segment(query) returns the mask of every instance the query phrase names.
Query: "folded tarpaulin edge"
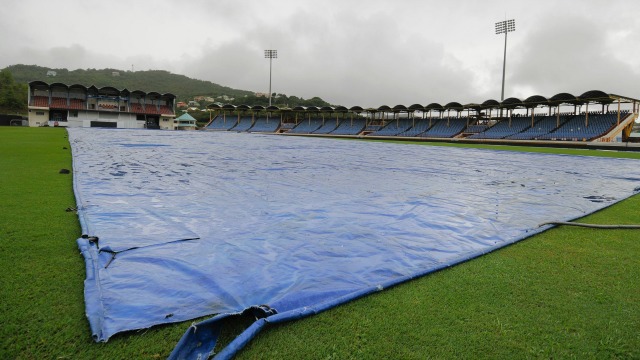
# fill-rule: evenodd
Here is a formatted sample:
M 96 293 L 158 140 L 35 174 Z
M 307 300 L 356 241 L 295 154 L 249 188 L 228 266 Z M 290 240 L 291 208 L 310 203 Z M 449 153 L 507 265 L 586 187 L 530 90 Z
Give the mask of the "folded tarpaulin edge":
M 422 277 L 468 261 L 497 250 L 506 247 L 549 229 L 553 226 L 549 225 L 530 230 L 526 236 L 502 243 L 488 250 L 483 250 L 472 252 L 452 262 L 442 263 L 438 266 L 409 275 L 399 277 L 380 284 L 356 291 L 337 298 L 314 305 L 287 311 L 256 320 L 253 324 L 246 329 L 216 355 L 214 359 L 218 360 L 231 359 L 262 330 L 267 323 L 274 324 L 296 320 L 315 315 L 330 309 L 397 285 Z M 190 353 L 187 349 L 197 349 L 196 344 L 190 343 L 189 339 L 194 342 L 195 338 L 188 339 L 188 335 L 193 328 L 214 327 L 218 329 L 221 325 L 219 321 L 229 316 L 241 314 L 242 313 L 231 313 L 227 314 L 221 314 L 191 326 L 185 333 L 172 352 L 169 359 L 201 359 L 204 355 L 212 354 L 216 343 L 216 339 L 207 342 L 210 348 L 202 348 L 202 339 L 198 340 L 201 346 L 199 351 Z
M 103 334 L 103 323 L 102 323 L 104 311 L 99 278 L 99 260 L 98 262 L 99 251 L 96 244 L 84 238 L 79 238 L 77 241 L 78 247 L 85 261 L 86 277 L 84 283 L 85 309 L 85 313 L 88 320 L 94 341 L 107 341 Z
M 77 167 L 76 155 L 77 151 L 75 143 L 71 141 L 69 141 L 71 149 L 72 165 L 73 172 L 72 175 L 72 183 L 74 195 L 75 196 L 77 212 L 81 228 L 82 234 L 91 236 L 90 232 L 89 223 L 86 218 L 86 214 L 84 210 L 84 207 L 81 193 L 77 179 L 78 170 Z M 66 133 L 69 133 L 68 128 Z

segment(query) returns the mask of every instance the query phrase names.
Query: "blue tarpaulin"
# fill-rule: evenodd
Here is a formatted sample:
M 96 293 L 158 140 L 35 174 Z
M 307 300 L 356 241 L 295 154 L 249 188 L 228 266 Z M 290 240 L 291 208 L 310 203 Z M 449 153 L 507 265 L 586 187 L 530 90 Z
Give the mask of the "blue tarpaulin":
M 387 143 L 229 133 L 174 132 L 69 128 L 73 153 L 74 187 L 83 235 L 77 242 L 86 262 L 85 300 L 87 314 L 95 340 L 105 341 L 118 332 L 183 321 L 210 314 L 232 314 L 253 309 L 263 309 L 272 321 L 312 313 L 384 287 L 464 261 L 544 230 L 539 223 L 572 220 L 622 200 L 640 190 L 640 163 L 634 160 Z

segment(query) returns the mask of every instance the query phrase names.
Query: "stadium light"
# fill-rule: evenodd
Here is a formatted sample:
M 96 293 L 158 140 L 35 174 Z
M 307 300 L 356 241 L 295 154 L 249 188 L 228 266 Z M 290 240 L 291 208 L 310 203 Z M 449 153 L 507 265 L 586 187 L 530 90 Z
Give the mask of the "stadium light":
M 270 66 L 269 85 L 269 106 L 271 106 L 271 102 L 272 94 L 271 87 L 272 67 L 272 60 L 277 58 L 277 50 L 264 50 L 265 59 L 266 58 L 268 58 L 270 62 Z
M 505 37 L 504 53 L 503 62 L 502 85 L 501 98 L 501 102 L 504 101 L 505 74 L 506 64 L 506 56 L 507 40 L 507 36 L 508 32 L 512 32 L 515 31 L 515 22 L 514 18 L 509 20 L 506 20 L 495 23 L 495 30 L 497 35 L 504 33 Z M 502 108 L 501 113 L 502 115 Z

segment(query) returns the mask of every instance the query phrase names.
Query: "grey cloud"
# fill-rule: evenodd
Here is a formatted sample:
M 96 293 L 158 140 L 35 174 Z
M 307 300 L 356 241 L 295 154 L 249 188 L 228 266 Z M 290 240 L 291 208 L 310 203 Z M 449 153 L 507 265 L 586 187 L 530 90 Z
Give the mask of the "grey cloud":
M 268 86 L 268 61 L 263 58 L 263 50 L 272 47 L 278 49 L 278 59 L 274 60 L 273 73 L 273 91 L 306 97 L 319 96 L 333 103 L 369 106 L 401 103 L 405 104 L 455 100 L 464 101 L 473 96 L 472 84 L 474 75 L 463 67 L 453 56 L 445 52 L 444 46 L 425 37 L 421 34 L 404 34 L 398 23 L 388 21 L 389 17 L 382 13 L 361 17 L 353 17 L 349 14 L 337 14 L 320 19 L 308 11 L 300 11 L 276 25 L 259 24 L 243 33 L 241 37 L 216 48 L 210 47 L 201 57 L 192 59 L 183 66 L 189 74 L 231 86 L 258 91 L 266 91 Z
M 559 92 L 570 92 L 578 95 L 585 91 L 598 89 L 613 93 L 632 94 L 637 91 L 637 85 L 640 81 L 640 75 L 629 64 L 616 59 L 616 52 L 625 50 L 612 48 L 607 45 L 607 31 L 591 20 L 582 17 L 564 16 L 551 18 L 547 24 L 530 33 L 513 52 L 517 55 L 511 72 L 513 84 L 523 86 L 527 85 L 540 94 L 551 96 Z

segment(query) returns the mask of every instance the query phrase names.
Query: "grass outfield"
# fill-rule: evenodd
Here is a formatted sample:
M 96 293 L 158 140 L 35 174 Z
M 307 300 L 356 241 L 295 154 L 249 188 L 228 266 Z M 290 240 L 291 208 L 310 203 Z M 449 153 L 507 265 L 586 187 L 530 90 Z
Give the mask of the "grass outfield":
M 602 230 L 562 227 L 553 229 L 483 257 L 336 308 L 308 319 L 267 328 L 237 357 L 252 359 L 453 358 L 640 358 L 640 230 Z M 58 173 L 61 168 L 71 169 L 71 156 L 65 130 L 56 128 L 0 128 L 0 359 L 99 359 L 166 358 L 190 322 L 164 326 L 115 336 L 106 344 L 93 342 L 85 315 L 83 295 L 84 264 L 74 240 L 81 234 L 77 215 L 64 209 L 75 205 L 71 175 Z M 635 196 L 582 220 L 596 223 L 640 224 L 640 196 Z M 518 150 L 640 158 L 638 153 L 585 150 L 564 150 L 544 148 L 522 148 Z M 515 149 L 502 146 L 480 146 L 488 148 Z

